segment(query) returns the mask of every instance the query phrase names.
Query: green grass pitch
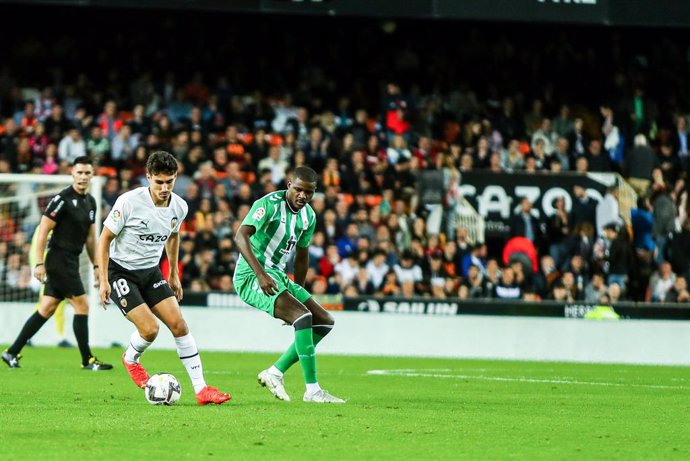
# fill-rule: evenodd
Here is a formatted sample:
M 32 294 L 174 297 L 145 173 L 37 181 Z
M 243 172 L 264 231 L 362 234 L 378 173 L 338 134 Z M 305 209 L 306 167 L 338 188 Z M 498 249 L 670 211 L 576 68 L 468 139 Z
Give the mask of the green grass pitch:
M 289 403 L 278 401 L 256 383 L 256 373 L 270 364 L 275 355 L 201 352 L 208 382 L 234 395 L 230 403 L 216 407 L 197 407 L 185 372 L 174 351 L 147 351 L 143 361 L 149 372 L 168 371 L 178 376 L 184 390 L 179 404 L 169 408 L 148 405 L 141 390 L 135 388 L 119 361 L 121 350 L 97 350 L 98 358 L 117 364 L 111 372 L 88 372 L 79 370 L 77 350 L 26 347 L 21 369 L 0 368 L 0 460 L 161 460 L 291 459 L 300 460 L 553 459 L 690 460 L 690 367 L 635 366 L 438 359 L 324 356 L 317 358 L 321 386 L 349 401 L 343 405 L 303 404 L 301 371 L 297 365 L 286 375 L 286 388 L 294 400 Z

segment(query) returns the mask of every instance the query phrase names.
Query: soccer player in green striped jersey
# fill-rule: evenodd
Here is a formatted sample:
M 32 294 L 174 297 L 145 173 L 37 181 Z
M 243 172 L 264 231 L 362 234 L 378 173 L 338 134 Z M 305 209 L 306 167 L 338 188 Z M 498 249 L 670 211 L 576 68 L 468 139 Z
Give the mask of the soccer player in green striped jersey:
M 315 345 L 333 329 L 334 319 L 303 287 L 308 267 L 308 249 L 316 222 L 315 213 L 308 203 L 316 191 L 318 174 L 310 167 L 297 167 L 287 185 L 287 190 L 273 192 L 256 201 L 242 223 L 236 235 L 236 242 L 241 254 L 233 278 L 235 290 L 243 301 L 293 326 L 295 331 L 295 341 L 272 366 L 258 374 L 259 383 L 268 389 L 277 399 L 290 401 L 283 383 L 283 374 L 299 360 L 307 387 L 303 398 L 305 402 L 327 403 L 345 403 L 342 399 L 336 397 L 321 389 L 316 376 Z M 286 276 L 286 264 L 292 251 L 296 251 L 294 263 L 294 282 Z

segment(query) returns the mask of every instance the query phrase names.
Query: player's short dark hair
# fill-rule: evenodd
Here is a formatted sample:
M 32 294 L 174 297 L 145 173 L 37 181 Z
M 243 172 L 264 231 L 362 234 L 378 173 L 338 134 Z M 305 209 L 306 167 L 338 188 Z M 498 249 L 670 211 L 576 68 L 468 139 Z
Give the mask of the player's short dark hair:
M 177 173 L 178 169 L 178 163 L 174 156 L 168 152 L 164 151 L 158 151 L 151 153 L 146 162 L 146 172 L 151 175 L 164 174 L 172 175 Z
M 293 176 L 293 180 L 299 179 L 306 182 L 315 183 L 318 181 L 318 174 L 311 168 L 307 166 L 300 166 L 294 169 Z
M 93 166 L 93 163 L 91 159 L 87 156 L 80 156 L 76 158 L 75 158 L 73 162 L 72 166 L 75 166 L 79 164 L 89 165 Z

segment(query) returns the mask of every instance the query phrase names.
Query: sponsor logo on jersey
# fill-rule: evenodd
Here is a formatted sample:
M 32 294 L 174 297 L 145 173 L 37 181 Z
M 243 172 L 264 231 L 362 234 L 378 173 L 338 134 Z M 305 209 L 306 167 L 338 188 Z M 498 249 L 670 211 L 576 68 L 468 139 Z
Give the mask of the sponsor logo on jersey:
M 286 248 L 280 250 L 281 253 L 285 255 L 289 255 L 293 249 L 296 244 L 296 240 L 294 236 L 288 240 Z
M 177 217 L 173 217 L 171 220 L 170 225 L 173 230 L 177 225 L 178 223 L 178 219 Z
M 148 224 L 150 220 L 141 220 L 142 225 L 147 228 L 148 228 Z
M 169 235 L 149 234 L 140 234 L 139 236 L 139 240 L 142 241 L 158 243 L 160 242 L 164 242 L 168 239 Z
M 121 212 L 118 210 L 113 210 L 111 214 L 112 220 L 116 222 L 120 220 L 121 218 Z
M 94 221 L 95 214 L 94 210 L 90 210 L 89 215 L 89 217 L 90 221 Z
M 253 219 L 257 221 L 261 220 L 264 216 L 265 214 L 265 210 L 263 207 L 259 207 L 254 213 L 252 216 Z
M 154 289 L 159 287 L 168 283 L 167 281 L 163 279 L 153 284 L 153 287 Z

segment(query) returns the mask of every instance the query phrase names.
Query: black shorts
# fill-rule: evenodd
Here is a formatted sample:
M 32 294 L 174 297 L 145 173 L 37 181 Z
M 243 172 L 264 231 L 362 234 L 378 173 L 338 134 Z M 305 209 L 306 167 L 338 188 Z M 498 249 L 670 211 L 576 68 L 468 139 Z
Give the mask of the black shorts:
M 79 255 L 74 253 L 66 252 L 56 248 L 51 248 L 47 253 L 45 260 L 46 280 L 44 290 L 44 295 L 53 297 L 61 300 L 84 295 L 85 291 L 81 278 L 79 270 Z
M 149 308 L 154 306 L 165 299 L 175 295 L 160 271 L 159 267 L 137 270 L 131 270 L 123 268 L 112 260 L 109 260 L 108 273 L 111 290 L 110 298 L 120 309 L 125 315 L 134 308 L 142 304 L 146 304 Z

